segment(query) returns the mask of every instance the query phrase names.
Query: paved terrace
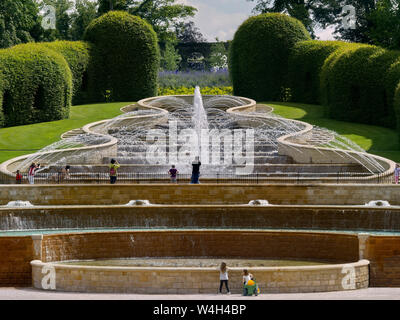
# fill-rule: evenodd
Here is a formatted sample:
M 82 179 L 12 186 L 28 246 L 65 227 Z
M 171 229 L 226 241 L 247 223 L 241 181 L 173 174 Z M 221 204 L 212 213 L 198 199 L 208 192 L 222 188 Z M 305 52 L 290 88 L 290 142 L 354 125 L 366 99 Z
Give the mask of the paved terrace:
M 54 292 L 39 290 L 31 288 L 0 288 L 0 300 L 249 300 L 253 301 L 256 300 L 400 300 L 400 288 L 370 288 L 351 291 L 306 293 L 280 294 L 260 294 L 259 296 L 245 297 L 239 294 L 234 294 L 230 295 L 224 294 L 212 294 L 164 295 L 124 294 L 95 294 L 68 292 Z M 216 284 L 216 293 L 218 289 L 218 284 Z

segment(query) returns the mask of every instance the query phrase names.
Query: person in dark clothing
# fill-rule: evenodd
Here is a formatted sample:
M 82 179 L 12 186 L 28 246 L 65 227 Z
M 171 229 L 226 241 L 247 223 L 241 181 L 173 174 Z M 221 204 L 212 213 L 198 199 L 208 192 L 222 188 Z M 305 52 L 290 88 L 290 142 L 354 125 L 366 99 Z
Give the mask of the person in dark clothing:
M 196 156 L 195 161 L 192 162 L 192 169 L 191 184 L 199 184 L 200 170 L 201 163 L 199 159 L 199 156 Z
M 175 167 L 175 165 L 172 165 L 171 169 L 168 172 L 170 176 L 170 179 L 171 183 L 177 183 L 177 175 L 179 172 Z

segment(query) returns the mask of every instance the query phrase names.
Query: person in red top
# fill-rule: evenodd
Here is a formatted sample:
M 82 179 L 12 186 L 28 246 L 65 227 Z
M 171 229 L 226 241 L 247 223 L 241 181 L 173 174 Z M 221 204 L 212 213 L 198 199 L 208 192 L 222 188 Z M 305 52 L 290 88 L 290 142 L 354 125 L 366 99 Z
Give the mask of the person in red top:
M 21 184 L 22 182 L 22 173 L 21 175 L 20 170 L 17 170 L 16 175 L 16 182 L 17 184 Z

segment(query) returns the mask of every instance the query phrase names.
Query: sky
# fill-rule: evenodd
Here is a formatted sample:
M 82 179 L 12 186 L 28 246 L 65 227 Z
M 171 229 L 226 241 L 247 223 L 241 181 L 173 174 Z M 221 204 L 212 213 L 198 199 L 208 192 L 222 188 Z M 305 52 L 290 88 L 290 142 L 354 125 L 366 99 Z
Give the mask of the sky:
M 192 19 L 203 35 L 208 41 L 215 41 L 216 36 L 220 41 L 232 40 L 237 29 L 249 16 L 254 15 L 251 10 L 256 6 L 256 1 L 238 0 L 177 0 L 177 3 L 183 3 L 194 7 L 198 9 L 196 15 Z M 316 34 L 319 36 L 321 40 L 332 40 L 333 38 L 331 29 L 325 30 L 317 30 Z

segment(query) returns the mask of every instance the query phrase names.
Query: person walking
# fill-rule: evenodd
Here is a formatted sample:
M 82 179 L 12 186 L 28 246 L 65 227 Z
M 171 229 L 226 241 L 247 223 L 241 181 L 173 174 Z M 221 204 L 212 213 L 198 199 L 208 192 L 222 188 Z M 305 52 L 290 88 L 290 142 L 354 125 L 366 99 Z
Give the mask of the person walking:
M 33 162 L 29 168 L 28 173 L 28 178 L 29 184 L 34 184 L 34 178 L 36 171 L 40 168 L 40 164 L 37 164 Z
M 110 172 L 109 170 L 110 178 L 110 182 L 111 184 L 115 184 L 117 180 L 117 171 L 120 166 L 120 165 L 117 160 L 113 159 L 112 158 L 110 165 L 109 164 Z
M 227 266 L 225 262 L 222 262 L 220 268 L 220 282 L 219 293 L 222 294 L 222 288 L 225 283 L 226 291 L 227 289 L 227 294 L 231 294 L 231 293 L 228 286 L 228 282 L 229 278 L 228 275 L 228 271 Z
M 196 156 L 194 161 L 192 163 L 192 169 L 191 184 L 199 184 L 200 169 L 201 163 L 199 159 L 199 156 Z
M 397 163 L 394 171 L 395 183 L 396 184 L 400 183 L 399 182 L 400 172 L 400 165 L 398 164 Z
M 177 175 L 179 172 L 175 167 L 175 165 L 172 165 L 168 172 L 170 176 L 170 182 L 173 183 L 177 183 Z

